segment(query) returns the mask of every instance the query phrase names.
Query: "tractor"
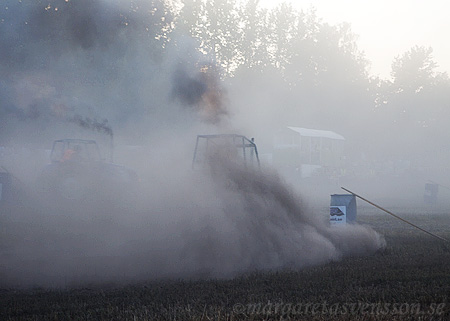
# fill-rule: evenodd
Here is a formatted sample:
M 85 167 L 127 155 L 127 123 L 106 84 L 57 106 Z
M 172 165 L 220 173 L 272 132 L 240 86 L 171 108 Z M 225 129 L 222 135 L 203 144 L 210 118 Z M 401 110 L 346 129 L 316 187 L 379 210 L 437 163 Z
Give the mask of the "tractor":
M 231 159 L 246 168 L 260 168 L 260 162 L 257 147 L 254 141 L 254 138 L 250 139 L 242 135 L 230 134 L 217 134 L 213 135 L 198 135 L 197 137 L 192 164 L 192 169 L 198 169 L 204 167 L 210 163 L 211 159 L 217 156 L 231 160 Z
M 70 139 L 62 139 L 54 141 L 50 156 L 50 163 L 44 167 L 38 183 L 48 195 L 58 200 L 65 201 L 91 201 L 100 199 L 113 200 L 117 200 L 117 196 L 126 196 L 127 193 L 132 193 L 139 180 L 137 174 L 131 169 L 124 166 L 105 161 L 101 156 L 99 148 L 95 140 Z

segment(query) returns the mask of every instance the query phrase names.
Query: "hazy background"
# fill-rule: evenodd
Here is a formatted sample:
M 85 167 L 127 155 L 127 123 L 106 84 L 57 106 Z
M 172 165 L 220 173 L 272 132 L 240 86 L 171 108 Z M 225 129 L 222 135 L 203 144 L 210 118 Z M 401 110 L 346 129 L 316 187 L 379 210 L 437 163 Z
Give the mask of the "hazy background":
M 339 193 L 342 185 L 364 195 L 396 205 L 423 206 L 424 184 L 431 179 L 449 187 L 448 166 L 450 156 L 447 146 L 450 137 L 447 124 L 450 96 L 448 75 L 437 67 L 432 48 L 421 43 L 415 44 L 392 59 L 390 78 L 378 77 L 369 72 L 370 60 L 359 47 L 358 39 L 349 23 L 333 23 L 320 16 L 320 12 L 311 7 L 300 9 L 285 3 L 268 9 L 251 0 L 241 2 L 231 1 L 66 1 L 62 0 L 29 2 L 6 0 L 0 9 L 0 130 L 1 162 L 32 194 L 41 169 L 47 161 L 52 140 L 63 138 L 96 138 L 105 154 L 109 154 L 110 133 L 114 139 L 115 160 L 136 169 L 144 184 L 136 202 L 101 204 L 91 207 L 82 206 L 63 210 L 31 201 L 3 213 L 7 221 L 1 273 L 6 284 L 47 284 L 65 285 L 84 281 L 133 280 L 151 277 L 196 276 L 230 276 L 257 269 L 295 268 L 334 260 L 348 254 L 370 254 L 385 245 L 383 239 L 371 229 L 357 226 L 335 232 L 326 225 L 327 214 L 316 209 L 328 207 L 330 193 Z M 286 125 L 335 131 L 345 137 L 345 162 L 338 176 L 321 175 L 302 180 L 288 171 L 281 178 L 272 167 L 269 156 L 274 154 L 273 139 L 275 133 Z M 233 163 L 221 163 L 217 174 L 193 173 L 190 169 L 196 134 L 239 133 L 256 139 L 263 161 L 263 174 L 245 173 Z M 443 188 L 439 206 L 448 206 Z
M 370 74 L 384 78 L 390 78 L 392 60 L 397 56 L 407 51 L 414 45 L 432 46 L 433 54 L 439 65 L 437 69 L 442 72 L 450 70 L 450 46 L 446 40 L 446 34 L 450 27 L 446 12 L 449 8 L 449 4 L 442 0 L 433 0 L 428 2 L 400 0 L 394 2 L 386 0 L 374 2 L 365 2 L 354 0 L 335 1 L 327 0 L 299 0 L 291 2 L 296 9 L 316 8 L 318 15 L 326 22 L 332 24 L 347 22 L 351 24 L 353 32 L 358 36 L 358 47 L 363 50 L 371 63 Z M 271 8 L 280 4 L 283 0 L 260 0 L 261 5 Z

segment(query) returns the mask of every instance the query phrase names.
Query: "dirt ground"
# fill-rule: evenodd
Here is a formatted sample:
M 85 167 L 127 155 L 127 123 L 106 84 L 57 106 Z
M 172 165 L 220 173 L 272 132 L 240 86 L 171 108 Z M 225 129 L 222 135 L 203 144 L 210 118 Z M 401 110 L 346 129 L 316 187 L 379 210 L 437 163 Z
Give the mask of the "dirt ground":
M 42 288 L 22 289 L 7 287 L 0 288 L 0 319 L 5 320 L 232 320 L 287 320 L 291 319 L 318 320 L 420 320 L 444 320 L 450 318 L 450 244 L 432 237 L 378 210 L 368 207 L 359 207 L 358 212 L 358 222 L 372 227 L 386 238 L 387 247 L 372 256 L 348 257 L 336 262 L 304 269 L 267 272 L 255 272 L 232 279 L 188 280 L 161 280 L 127 284 L 99 284 L 68 288 L 46 289 Z M 417 209 L 397 208 L 394 213 L 431 232 L 450 240 L 450 213 L 432 208 Z M 3 225 L 2 233 L 8 232 Z

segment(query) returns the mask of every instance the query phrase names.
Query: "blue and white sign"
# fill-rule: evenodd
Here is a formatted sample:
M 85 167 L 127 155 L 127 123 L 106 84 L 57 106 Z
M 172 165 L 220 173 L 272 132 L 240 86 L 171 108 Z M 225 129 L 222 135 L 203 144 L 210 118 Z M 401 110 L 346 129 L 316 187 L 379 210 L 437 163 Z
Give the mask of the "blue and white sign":
M 337 224 L 345 224 L 347 220 L 346 221 L 347 207 L 345 206 L 330 206 L 330 224 L 334 225 Z

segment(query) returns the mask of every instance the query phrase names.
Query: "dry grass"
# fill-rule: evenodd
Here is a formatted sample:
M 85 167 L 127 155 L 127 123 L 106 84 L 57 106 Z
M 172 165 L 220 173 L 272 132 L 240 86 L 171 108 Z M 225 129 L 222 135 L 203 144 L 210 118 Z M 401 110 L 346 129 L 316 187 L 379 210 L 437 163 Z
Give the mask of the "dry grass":
M 320 320 L 408 320 L 412 319 L 433 320 L 444 320 L 450 318 L 450 244 L 445 244 L 386 215 L 378 213 L 360 216 L 361 223 L 372 226 L 386 237 L 388 245 L 386 249 L 372 256 L 364 257 L 352 257 L 325 265 L 297 271 L 254 273 L 230 280 L 182 280 L 150 281 L 144 284 L 122 285 L 96 285 L 73 289 L 30 289 L 26 290 L 0 289 L 0 319 L 5 320 L 271 320 L 289 319 Z M 433 232 L 450 239 L 449 225 L 450 215 L 438 214 L 409 215 L 406 211 L 398 215 L 408 215 L 408 219 Z

